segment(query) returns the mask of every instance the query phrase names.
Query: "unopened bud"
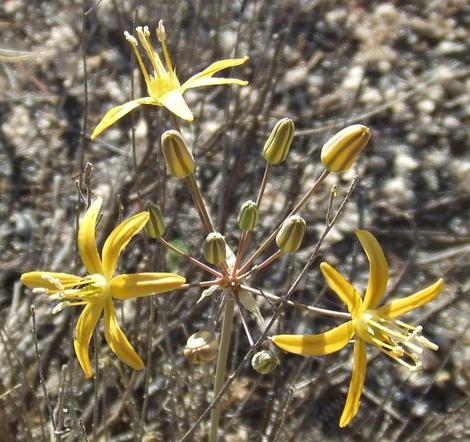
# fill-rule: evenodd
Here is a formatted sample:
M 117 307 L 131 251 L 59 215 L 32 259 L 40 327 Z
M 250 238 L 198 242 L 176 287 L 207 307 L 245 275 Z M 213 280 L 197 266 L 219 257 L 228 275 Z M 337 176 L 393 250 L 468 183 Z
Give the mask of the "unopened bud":
M 159 206 L 151 202 L 149 202 L 146 207 L 149 214 L 149 219 L 145 227 L 145 231 L 150 238 L 158 239 L 158 238 L 162 237 L 165 231 L 165 226 L 163 216 L 160 210 Z
M 321 160 L 326 169 L 332 172 L 342 172 L 350 168 L 358 156 L 370 140 L 371 134 L 370 129 L 364 125 L 356 124 L 347 127 L 339 132 L 325 143 L 321 152 Z
M 284 161 L 287 156 L 294 135 L 295 127 L 294 122 L 288 118 L 283 118 L 277 122 L 263 148 L 263 156 L 268 163 L 275 165 Z
M 213 360 L 216 358 L 218 351 L 218 342 L 213 333 L 206 331 L 202 331 L 194 334 L 189 337 L 183 352 L 185 357 L 194 364 L 199 364 L 203 362 L 208 362 Z
M 245 231 L 249 231 L 253 230 L 258 220 L 258 208 L 255 202 L 250 200 L 244 203 L 241 207 L 237 219 L 240 230 Z
M 279 361 L 276 355 L 272 351 L 268 350 L 263 350 L 256 353 L 251 360 L 251 364 L 254 370 L 261 374 L 267 374 L 272 373 L 276 369 L 279 364 Z
M 211 264 L 217 265 L 221 263 L 225 260 L 226 256 L 226 243 L 224 237 L 220 233 L 216 232 L 211 232 L 207 237 L 204 244 L 204 256 L 207 262 Z
M 193 156 L 186 145 L 180 133 L 175 130 L 170 130 L 163 133 L 161 139 L 162 150 L 167 167 L 170 174 L 177 178 L 184 178 L 193 173 L 195 166 L 195 162 Z
M 300 247 L 305 232 L 306 226 L 305 220 L 299 216 L 295 215 L 286 219 L 282 225 L 276 237 L 276 243 L 280 250 L 284 252 L 289 253 L 297 251 Z

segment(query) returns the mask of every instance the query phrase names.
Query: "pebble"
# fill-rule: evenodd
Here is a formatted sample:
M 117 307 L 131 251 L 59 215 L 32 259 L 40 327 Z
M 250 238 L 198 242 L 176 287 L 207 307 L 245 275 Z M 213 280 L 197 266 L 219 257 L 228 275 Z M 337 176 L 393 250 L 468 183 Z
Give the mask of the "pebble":
M 429 99 L 426 99 L 419 101 L 417 105 L 418 110 L 426 114 L 430 114 L 434 112 L 435 110 L 435 102 Z

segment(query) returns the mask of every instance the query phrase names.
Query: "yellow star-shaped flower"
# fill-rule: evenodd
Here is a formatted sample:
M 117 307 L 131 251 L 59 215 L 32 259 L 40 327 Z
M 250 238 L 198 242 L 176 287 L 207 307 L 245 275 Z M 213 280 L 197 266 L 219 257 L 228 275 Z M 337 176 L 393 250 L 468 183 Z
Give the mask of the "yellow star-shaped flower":
M 104 330 L 107 343 L 120 360 L 135 369 L 142 369 L 144 364 L 127 339 L 118 324 L 112 298 L 123 300 L 166 292 L 177 288 L 185 283 L 185 278 L 179 275 L 170 273 L 143 273 L 114 275 L 120 254 L 132 238 L 143 229 L 149 218 L 148 212 L 140 212 L 122 222 L 113 230 L 104 243 L 101 258 L 97 250 L 95 235 L 95 227 L 102 201 L 99 197 L 89 208 L 85 214 L 79 229 L 78 238 L 79 253 L 88 275 L 84 277 L 63 273 L 36 271 L 25 273 L 21 276 L 21 281 L 35 293 L 49 295 L 50 299 L 63 301 L 52 311 L 57 312 L 68 306 L 84 305 L 85 306 L 77 322 L 74 343 L 75 352 L 86 377 L 91 378 L 93 374 L 89 358 L 89 344 L 94 330 L 103 311 L 104 311 Z
M 106 129 L 138 106 L 146 104 L 164 107 L 177 116 L 191 122 L 194 118 L 192 113 L 183 97 L 183 93 L 189 89 L 207 86 L 234 84 L 242 86 L 248 85 L 247 81 L 231 78 L 212 77 L 221 70 L 240 65 L 247 61 L 248 57 L 221 60 L 213 63 L 202 71 L 194 75 L 181 85 L 174 68 L 166 44 L 166 32 L 161 20 L 156 32 L 157 37 L 162 46 L 166 69 L 157 52 L 153 48 L 150 39 L 150 32 L 147 26 L 136 28 L 139 40 L 146 53 L 152 67 L 152 73 L 148 72 L 138 49 L 138 40 L 125 31 L 125 38 L 131 44 L 145 80 L 149 96 L 133 100 L 122 105 L 116 106 L 108 111 L 92 133 L 91 138 L 94 139 Z
M 338 351 L 347 345 L 355 335 L 354 352 L 354 367 L 345 406 L 340 421 L 340 427 L 345 427 L 358 412 L 365 379 L 367 360 L 365 342 L 373 344 L 389 356 L 411 370 L 417 370 L 421 364 L 419 358 L 424 346 L 436 351 L 439 347 L 421 335 L 422 327 L 410 325 L 396 319 L 396 318 L 433 300 L 441 291 L 444 284 L 442 279 L 421 291 L 401 299 L 394 300 L 381 307 L 377 307 L 385 292 L 388 280 L 388 265 L 382 249 L 374 236 L 367 231 L 359 230 L 356 233 L 369 261 L 370 271 L 367 289 L 363 300 L 359 293 L 345 278 L 326 262 L 321 263 L 320 268 L 329 286 L 347 306 L 352 318 L 351 320 L 327 332 L 315 335 L 278 335 L 271 338 L 275 344 L 288 352 L 305 355 L 325 355 Z

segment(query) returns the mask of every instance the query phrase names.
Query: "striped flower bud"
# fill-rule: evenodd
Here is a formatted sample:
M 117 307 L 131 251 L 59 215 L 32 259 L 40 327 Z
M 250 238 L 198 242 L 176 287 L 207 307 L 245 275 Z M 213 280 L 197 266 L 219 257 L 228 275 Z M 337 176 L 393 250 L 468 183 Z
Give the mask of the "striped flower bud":
M 214 334 L 208 331 L 202 331 L 194 334 L 189 337 L 183 352 L 185 357 L 194 364 L 199 364 L 203 362 L 208 362 L 214 360 L 217 356 L 219 344 Z
M 256 353 L 251 360 L 251 364 L 254 370 L 261 374 L 267 374 L 272 373 L 276 369 L 279 364 L 279 361 L 276 355 L 272 351 L 268 350 L 263 350 Z
M 289 253 L 297 251 L 300 247 L 305 231 L 306 227 L 306 223 L 304 219 L 299 216 L 295 215 L 286 219 L 283 223 L 276 237 L 276 243 L 280 250 L 284 252 Z
M 151 202 L 149 202 L 146 207 L 149 214 L 149 219 L 145 227 L 145 231 L 150 238 L 158 239 L 158 238 L 162 237 L 165 231 L 165 226 L 163 216 L 160 210 L 159 206 Z
M 263 148 L 263 156 L 268 163 L 275 165 L 284 161 L 287 156 L 294 135 L 295 127 L 294 122 L 288 118 L 283 118 L 277 122 Z
M 255 202 L 251 201 L 245 202 L 241 207 L 237 219 L 240 230 L 245 231 L 252 231 L 257 223 L 259 214 L 258 213 L 258 208 Z
M 347 127 L 339 132 L 325 143 L 321 152 L 321 160 L 326 169 L 332 172 L 342 172 L 350 168 L 358 156 L 370 140 L 371 134 L 370 129 L 364 125 L 356 124 Z
M 216 232 L 211 232 L 207 237 L 204 244 L 204 256 L 207 262 L 211 264 L 217 265 L 221 263 L 225 260 L 226 256 L 226 243 L 224 237 L 220 233 Z
M 163 154 L 169 173 L 177 178 L 184 178 L 193 173 L 195 166 L 195 162 L 193 156 L 186 145 L 180 133 L 175 130 L 170 130 L 163 133 L 161 138 L 161 142 Z

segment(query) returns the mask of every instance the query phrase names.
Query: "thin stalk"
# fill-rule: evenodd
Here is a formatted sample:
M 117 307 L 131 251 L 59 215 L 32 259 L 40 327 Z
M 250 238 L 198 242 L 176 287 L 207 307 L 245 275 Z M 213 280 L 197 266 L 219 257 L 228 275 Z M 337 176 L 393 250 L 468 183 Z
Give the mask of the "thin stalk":
M 247 323 L 245 315 L 242 307 L 240 302 L 237 297 L 236 299 L 237 305 L 240 316 L 245 333 L 249 342 L 250 346 L 254 346 L 254 341 L 253 339 Z
M 269 265 L 278 258 L 284 254 L 283 250 L 278 250 L 273 254 L 265 260 L 259 264 L 255 266 L 249 271 L 239 276 L 238 275 L 239 280 L 243 280 L 249 277 L 250 276 L 255 272 L 259 271 L 263 268 Z
M 235 264 L 233 268 L 232 277 L 236 275 L 239 263 L 243 257 L 243 254 L 249 239 L 251 231 L 243 231 L 241 237 L 239 247 L 237 252 Z M 259 209 L 265 190 L 267 182 L 271 174 L 272 169 L 272 165 L 267 162 L 264 172 L 261 184 L 258 193 L 256 201 L 256 205 L 258 209 Z
M 306 311 L 313 313 L 318 314 L 345 319 L 351 319 L 351 315 L 348 313 L 341 312 L 329 310 L 311 306 L 301 303 L 295 302 L 291 300 L 286 300 L 273 294 L 258 290 L 243 284 L 239 287 L 253 294 L 258 296 L 262 296 L 277 303 L 284 303 L 295 308 L 299 310 Z
M 207 210 L 194 174 L 190 174 L 185 180 L 188 185 L 195 206 L 198 212 L 200 218 L 207 233 L 213 232 L 215 230 L 212 222 Z
M 226 299 L 220 344 L 214 384 L 214 397 L 218 396 L 224 384 L 226 372 L 227 359 L 228 355 L 231 335 L 233 322 L 234 312 L 235 300 L 231 294 Z M 210 433 L 209 442 L 216 442 L 222 405 L 222 401 L 220 399 L 211 411 L 210 428 Z
M 249 231 L 242 231 L 235 261 L 232 272 L 232 278 L 236 276 L 238 266 L 243 256 L 244 250 L 247 243 L 247 240 L 249 235 Z
M 33 338 L 34 348 L 36 360 L 37 370 L 45 401 L 45 403 L 51 423 L 54 436 L 54 440 L 57 438 L 56 433 L 56 422 L 55 422 L 53 409 L 47 389 L 45 381 L 43 368 L 40 357 L 38 339 L 37 335 L 36 318 L 35 308 L 33 304 L 30 308 L 32 322 Z
M 178 255 L 185 258 L 193 264 L 210 273 L 219 278 L 223 275 L 219 272 L 187 254 L 176 247 L 167 241 L 163 238 L 158 238 L 158 241 L 163 245 Z
M 194 283 L 184 284 L 180 286 L 173 290 L 184 290 L 192 288 L 207 288 L 216 285 L 222 285 L 223 281 L 223 279 L 218 279 L 220 280 L 204 281 L 198 283 Z
M 298 213 L 306 204 L 310 199 L 316 192 L 320 186 L 330 173 L 326 168 L 315 182 L 312 187 L 304 196 L 294 208 L 286 217 L 292 216 Z M 241 274 L 245 272 L 253 262 L 267 247 L 270 243 L 275 237 L 281 226 L 281 223 L 263 242 L 258 248 L 245 263 L 241 268 L 239 272 Z
M 269 163 L 267 163 L 259 190 L 256 202 L 257 207 L 259 208 L 261 204 L 262 198 L 263 198 L 267 182 L 271 174 L 272 169 L 272 165 Z
M 205 410 L 200 414 L 198 418 L 178 442 L 185 442 L 191 437 L 195 430 L 213 409 L 242 370 L 247 362 L 248 362 L 267 337 L 267 336 L 277 319 L 282 308 L 287 302 L 294 291 L 318 255 L 320 247 L 329 232 L 342 212 L 354 189 L 359 178 L 356 176 L 351 183 L 347 193 L 330 224 L 326 226 L 317 244 L 308 261 L 305 265 L 299 276 L 290 287 L 285 295 L 280 298 L 280 302 L 276 305 L 272 316 L 265 328 L 262 334 L 255 343 L 245 355 L 237 367 L 229 376 L 219 392 Z

